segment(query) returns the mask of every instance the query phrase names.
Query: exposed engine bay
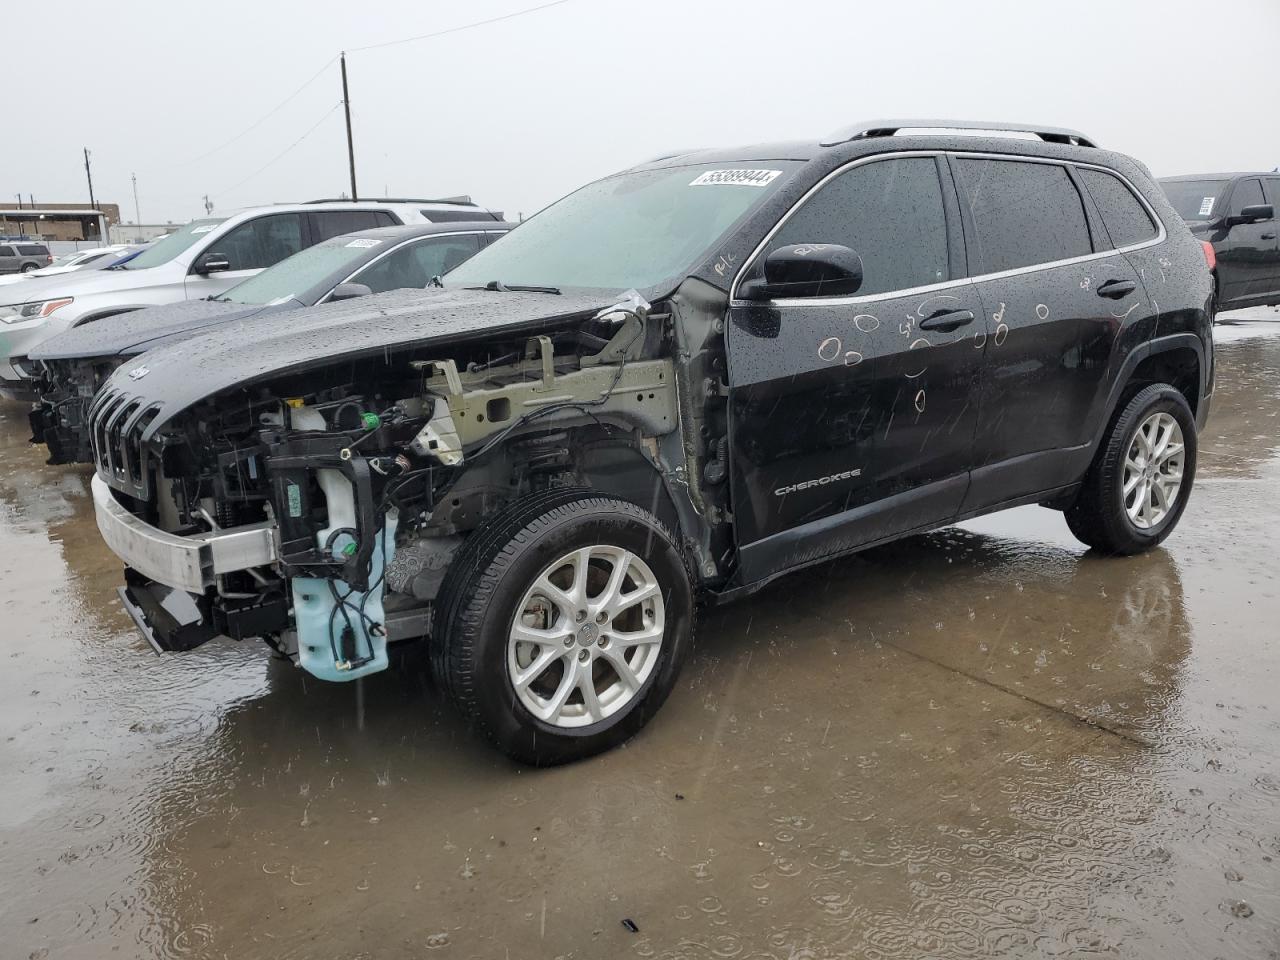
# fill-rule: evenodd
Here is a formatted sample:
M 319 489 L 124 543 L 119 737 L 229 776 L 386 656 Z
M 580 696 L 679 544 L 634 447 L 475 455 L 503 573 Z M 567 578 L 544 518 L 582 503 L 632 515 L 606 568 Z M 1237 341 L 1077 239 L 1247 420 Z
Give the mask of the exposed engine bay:
M 29 416 L 32 432 L 32 443 L 45 443 L 50 450 L 49 464 L 93 462 L 86 425 L 93 397 L 112 372 L 124 361 L 113 356 L 85 359 L 62 359 L 42 361 L 36 375 L 40 400 Z
M 149 467 L 109 496 L 149 529 L 213 544 L 218 561 L 186 587 L 145 568 L 146 557 L 98 519 L 106 539 L 129 563 L 122 597 L 157 650 L 185 650 L 223 634 L 237 639 L 260 638 L 322 680 L 347 680 L 386 668 L 388 641 L 423 636 L 450 561 L 468 533 L 513 500 L 552 486 L 601 484 L 672 511 L 672 527 L 703 530 L 689 546 L 705 577 L 721 571 L 729 545 L 715 529 L 727 530 L 726 485 L 717 507 L 701 488 L 722 483 L 723 411 L 713 432 L 706 423 L 704 396 L 718 391 L 686 382 L 691 366 L 674 362 L 682 352 L 671 307 L 660 313 L 632 291 L 618 304 L 560 330 L 450 346 L 430 360 L 400 355 L 350 361 L 325 373 L 283 376 L 246 391 L 208 398 L 167 424 L 151 445 Z M 92 430 L 99 475 L 136 470 L 113 461 L 109 451 L 120 444 L 109 410 L 98 406 Z M 257 536 L 258 552 L 239 548 L 238 533 Z M 697 416 L 681 410 L 697 394 Z

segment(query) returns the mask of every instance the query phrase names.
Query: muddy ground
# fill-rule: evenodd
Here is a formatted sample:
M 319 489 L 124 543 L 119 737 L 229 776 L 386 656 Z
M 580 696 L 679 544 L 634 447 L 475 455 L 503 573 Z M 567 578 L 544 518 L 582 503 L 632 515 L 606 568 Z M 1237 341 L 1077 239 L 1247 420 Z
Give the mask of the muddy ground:
M 255 645 L 214 642 L 187 656 L 154 657 L 114 598 L 120 566 L 97 537 L 84 468 L 46 468 L 17 406 L 0 409 L 0 956 L 281 958 L 542 957 L 1277 957 L 1280 935 L 1280 311 L 1261 310 L 1220 331 L 1218 388 L 1191 507 L 1164 549 L 1126 560 L 1086 555 L 1056 513 L 1029 507 L 868 552 L 782 581 L 749 601 L 703 618 L 696 653 L 658 719 L 625 749 L 550 772 L 517 769 L 468 734 L 427 684 L 421 656 L 358 687 L 320 684 Z

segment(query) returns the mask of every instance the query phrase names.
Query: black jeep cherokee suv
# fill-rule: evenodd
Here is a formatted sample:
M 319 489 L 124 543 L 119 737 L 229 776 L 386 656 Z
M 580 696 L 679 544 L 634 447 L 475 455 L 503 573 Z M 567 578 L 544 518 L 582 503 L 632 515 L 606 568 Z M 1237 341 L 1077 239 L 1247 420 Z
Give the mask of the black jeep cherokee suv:
M 1211 174 L 1165 178 L 1159 182 L 1170 202 L 1197 238 L 1211 247 L 1214 252 L 1215 309 L 1229 310 L 1253 306 L 1280 304 L 1280 244 L 1274 210 L 1280 203 L 1280 172 Z
M 597 752 L 635 733 L 667 697 L 692 640 L 695 597 L 739 597 L 778 576 L 850 551 L 1014 505 L 1039 502 L 1061 509 L 1079 539 L 1100 551 L 1125 555 L 1153 547 L 1171 532 L 1187 503 L 1213 380 L 1209 275 L 1205 255 L 1144 167 L 1069 130 L 1013 126 L 1021 138 L 957 122 L 887 121 L 855 126 L 818 143 L 790 143 L 670 156 L 585 185 L 445 276 L 445 290 L 393 292 L 294 312 L 290 324 L 255 326 L 250 350 L 237 324 L 146 354 L 135 371 L 117 370 L 91 409 L 97 521 L 110 547 L 126 561 L 124 604 L 158 650 L 185 650 L 213 637 L 260 638 L 319 678 L 346 681 L 388 667 L 387 643 L 425 637 L 441 684 L 473 724 L 519 760 L 552 764 Z

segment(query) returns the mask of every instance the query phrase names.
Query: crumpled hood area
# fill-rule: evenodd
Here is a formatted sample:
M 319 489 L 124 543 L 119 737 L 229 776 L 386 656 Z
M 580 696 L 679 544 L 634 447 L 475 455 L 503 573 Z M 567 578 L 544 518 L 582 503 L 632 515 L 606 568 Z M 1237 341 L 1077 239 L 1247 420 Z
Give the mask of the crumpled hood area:
M 108 357 L 139 352 L 152 342 L 183 333 L 195 334 L 215 324 L 256 316 L 268 308 L 263 306 L 201 300 L 195 300 L 134 311 L 109 317 L 68 330 L 47 340 L 31 351 L 29 355 L 34 360 L 48 360 Z
M 141 437 L 145 443 L 173 417 L 204 398 L 269 378 L 323 366 L 340 360 L 374 356 L 391 350 L 406 351 L 415 359 L 439 358 L 439 341 L 471 340 L 530 327 L 530 331 L 596 312 L 618 300 L 610 294 L 547 294 L 474 290 L 401 290 L 294 311 L 270 319 L 252 318 L 219 325 L 200 335 L 162 346 L 117 369 L 100 391 L 95 408 L 122 394 L 142 401 L 137 410 L 160 409 Z

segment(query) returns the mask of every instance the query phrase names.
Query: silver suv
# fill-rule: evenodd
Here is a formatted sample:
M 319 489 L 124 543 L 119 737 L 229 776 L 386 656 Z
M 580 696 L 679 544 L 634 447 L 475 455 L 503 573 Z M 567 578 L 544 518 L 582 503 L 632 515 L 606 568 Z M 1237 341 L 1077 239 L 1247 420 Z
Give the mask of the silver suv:
M 25 355 L 43 340 L 70 328 L 108 316 L 142 308 L 217 296 L 241 281 L 301 250 L 331 237 L 380 226 L 466 220 L 501 219 L 501 214 L 460 199 L 445 201 L 374 200 L 368 201 L 324 201 L 253 208 L 223 217 L 211 217 L 190 222 L 129 261 L 101 271 L 79 272 L 0 287 L 0 396 L 21 400 L 34 399 L 33 384 L 8 358 Z
M 53 261 L 48 247 L 44 243 L 24 240 L 6 240 L 0 243 L 0 274 L 25 273 L 50 265 Z

